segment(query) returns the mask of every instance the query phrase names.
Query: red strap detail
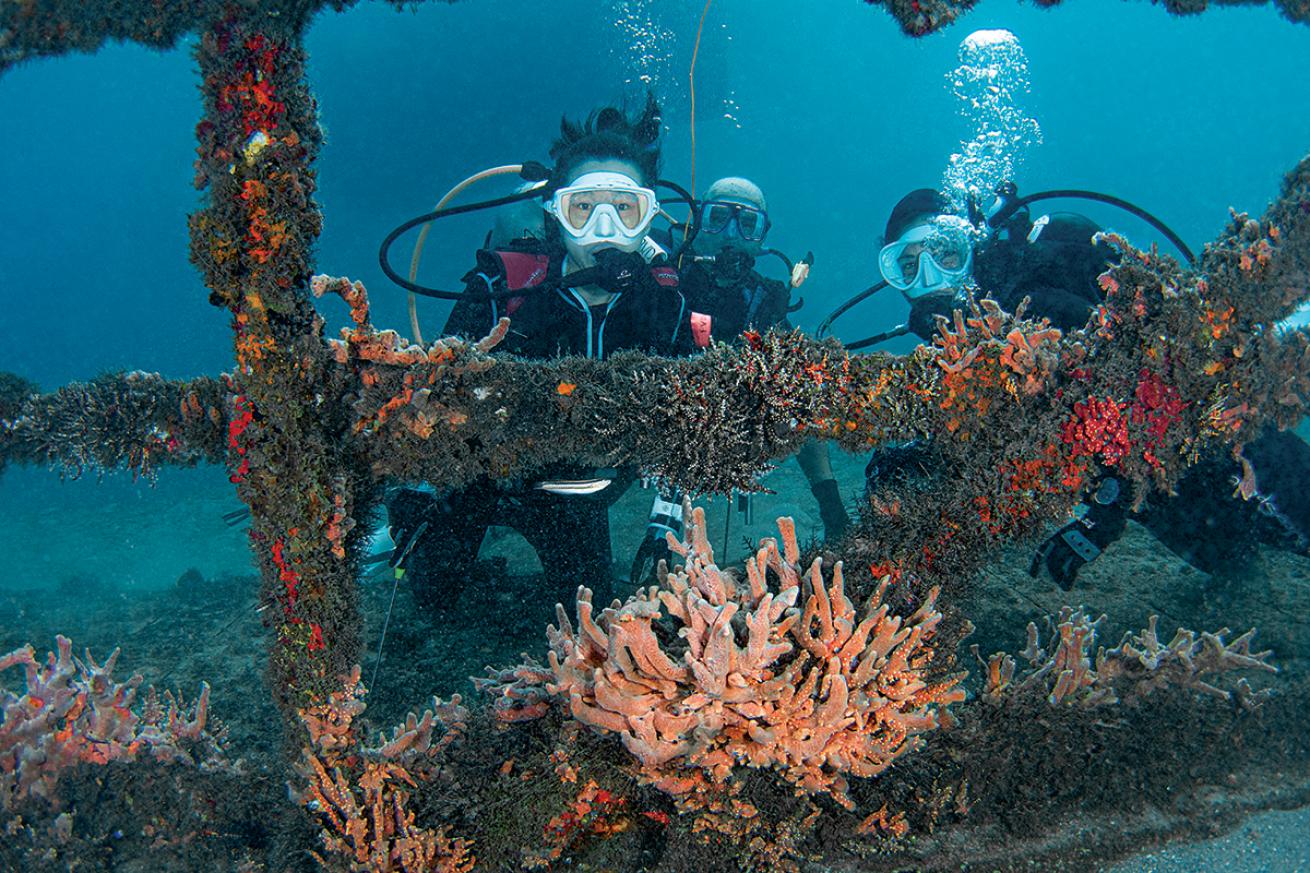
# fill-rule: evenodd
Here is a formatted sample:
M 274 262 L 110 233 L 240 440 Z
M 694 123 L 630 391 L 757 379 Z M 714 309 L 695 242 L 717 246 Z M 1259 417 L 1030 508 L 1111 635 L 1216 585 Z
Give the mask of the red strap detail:
M 712 317 L 707 314 L 692 311 L 690 318 L 690 327 L 693 340 L 697 348 L 706 348 L 710 345 L 712 337 Z
M 657 284 L 663 287 L 677 287 L 679 284 L 679 279 L 677 271 L 672 266 L 664 265 L 651 267 L 651 274 Z
M 526 252 L 498 251 L 496 253 L 502 265 L 507 289 L 513 291 L 538 286 L 547 278 L 549 267 L 549 256 L 544 254 L 535 254 Z M 517 309 L 511 299 L 510 306 Z

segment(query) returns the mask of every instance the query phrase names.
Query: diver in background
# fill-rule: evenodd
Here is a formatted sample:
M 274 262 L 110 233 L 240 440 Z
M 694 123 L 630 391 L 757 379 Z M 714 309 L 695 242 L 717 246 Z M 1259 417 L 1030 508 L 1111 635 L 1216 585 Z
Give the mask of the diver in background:
M 553 196 L 539 206 L 546 214 L 542 237 L 533 236 L 534 221 L 516 213 L 498 234 L 503 247 L 478 251 L 476 267 L 465 276 L 466 295 L 456 303 L 445 326 L 446 335 L 484 337 L 503 315 L 511 317 L 510 331 L 496 352 L 543 358 L 568 355 L 602 358 L 626 348 L 664 355 L 688 354 L 697 347 L 690 330 L 691 311 L 662 249 L 647 234 L 659 206 L 652 186 L 658 178 L 660 113 L 652 97 L 635 119 L 610 106 L 599 110 L 582 123 L 561 122 L 561 135 L 551 147 Z M 440 496 L 404 488 L 388 502 L 391 531 L 418 604 L 432 614 L 452 608 L 475 566 L 478 549 L 490 525 L 509 525 L 524 535 L 541 558 L 550 597 L 568 602 L 579 584 L 593 589 L 597 603 L 608 603 L 612 588 L 608 507 L 634 478 L 631 474 L 598 474 L 593 469 L 550 469 L 550 480 L 508 488 L 484 479 L 460 491 Z M 524 295 L 492 300 L 483 293 L 521 290 Z M 560 280 L 570 276 L 580 283 L 572 286 Z
M 792 286 L 787 282 L 763 276 L 756 268 L 757 259 L 765 252 L 764 243 L 772 224 L 763 190 L 748 178 L 727 176 L 712 183 L 696 206 L 696 231 L 691 240 L 691 251 L 682 255 L 679 264 L 680 286 L 694 312 L 692 326 L 706 342 L 711 338 L 730 343 L 740 341 L 744 331 L 791 330 L 788 315 Z M 850 524 L 831 465 L 827 442 L 809 441 L 798 452 L 797 459 L 818 504 L 826 541 L 836 541 Z M 633 564 L 632 581 L 640 584 L 658 558 L 669 558 L 663 534 L 666 529 L 660 516 L 661 504 L 657 501 L 647 536 Z M 668 238 L 670 248 L 677 241 L 671 234 Z
M 1096 278 L 1115 262 L 1113 251 L 1103 243 L 1093 243 L 1093 236 L 1101 229 L 1087 217 L 1073 213 L 1055 213 L 1031 221 L 1027 210 L 1021 210 L 989 236 L 976 243 L 974 229 L 965 219 L 951 214 L 947 200 L 932 189 L 917 189 L 904 196 L 891 211 L 884 233 L 885 244 L 879 254 L 879 268 L 884 280 L 903 294 L 911 306 L 908 328 L 927 342 L 936 334 L 936 315 L 949 317 L 952 310 L 967 304 L 967 295 L 973 285 L 1008 311 L 1013 313 L 1025 296 L 1031 298 L 1030 312 L 1064 331 L 1082 328 L 1103 296 Z
M 888 221 L 878 265 L 885 281 L 903 293 L 911 305 L 910 330 L 927 342 L 936 333 L 936 317 L 966 306 L 971 284 L 1013 313 L 1024 297 L 1030 297 L 1029 313 L 1066 332 L 1084 327 L 1103 296 L 1096 278 L 1114 263 L 1112 250 L 1092 239 L 1100 227 L 1082 215 L 1063 213 L 1031 219 L 1024 208 L 978 244 L 967 221 L 950 213 L 946 199 L 931 189 L 917 189 L 899 200 Z M 1197 568 L 1212 574 L 1225 570 L 1255 538 L 1279 546 L 1305 549 L 1310 537 L 1310 498 L 1297 483 L 1310 475 L 1310 447 L 1296 435 L 1271 431 L 1254 440 L 1245 451 L 1263 487 L 1259 502 L 1245 503 L 1227 495 L 1225 488 L 1232 463 L 1228 458 L 1207 458 L 1187 472 L 1179 484 L 1179 500 L 1155 497 L 1137 518 L 1165 545 Z M 1081 568 L 1097 557 L 1126 530 L 1129 497 L 1116 477 L 1103 474 L 1073 518 L 1039 546 L 1029 569 L 1034 577 L 1044 568 L 1062 589 L 1071 589 Z M 922 442 L 890 448 L 875 455 L 865 473 L 869 486 L 926 473 L 932 467 L 931 449 Z
M 739 177 L 725 177 L 711 184 L 697 205 L 697 231 L 691 242 L 692 250 L 680 266 L 681 287 L 695 311 L 711 315 L 713 336 L 730 342 L 751 327 L 761 332 L 774 328 L 791 329 L 787 318 L 791 291 L 788 283 L 761 275 L 755 268 L 772 224 L 763 192 L 753 181 Z
M 1084 216 L 1067 213 L 1031 220 L 1024 209 L 980 241 L 972 224 L 951 211 L 947 199 L 933 189 L 916 189 L 900 199 L 890 214 L 878 260 L 880 273 L 889 286 L 900 290 L 910 304 L 909 330 L 927 342 L 936 334 L 936 316 L 949 317 L 954 309 L 966 309 L 975 287 L 1013 313 L 1025 297 L 1030 298 L 1029 313 L 1065 331 L 1083 328 L 1102 295 L 1096 278 L 1113 263 L 1113 251 L 1092 239 L 1099 228 Z M 1117 479 L 1105 476 L 1082 507 L 1080 515 L 1043 543 L 1033 561 L 1033 573 L 1043 560 L 1060 586 L 1069 588 L 1081 564 L 1098 556 L 1126 527 L 1125 499 Z M 866 469 L 867 488 L 928 474 L 935 462 L 928 443 L 920 440 L 876 452 Z

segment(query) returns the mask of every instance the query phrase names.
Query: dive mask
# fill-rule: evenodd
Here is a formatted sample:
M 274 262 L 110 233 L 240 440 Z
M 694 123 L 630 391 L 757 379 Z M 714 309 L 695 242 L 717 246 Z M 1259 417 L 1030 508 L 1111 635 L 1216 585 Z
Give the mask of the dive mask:
M 701 232 L 717 234 L 726 232 L 735 221 L 738 236 L 742 239 L 754 242 L 762 241 L 767 233 L 771 223 L 766 212 L 752 206 L 730 201 L 711 200 L 700 203 L 699 228 Z
M 907 298 L 915 299 L 929 293 L 963 285 L 971 275 L 973 251 L 973 228 L 967 221 L 956 216 L 941 216 L 927 223 L 914 226 L 897 240 L 883 247 L 879 255 L 879 269 L 887 284 L 905 293 Z
M 585 250 L 605 246 L 631 251 L 638 248 L 659 208 L 654 191 L 640 186 L 628 176 L 612 172 L 586 173 L 569 186 L 557 190 L 543 208 L 556 217 L 562 230 L 573 243 Z

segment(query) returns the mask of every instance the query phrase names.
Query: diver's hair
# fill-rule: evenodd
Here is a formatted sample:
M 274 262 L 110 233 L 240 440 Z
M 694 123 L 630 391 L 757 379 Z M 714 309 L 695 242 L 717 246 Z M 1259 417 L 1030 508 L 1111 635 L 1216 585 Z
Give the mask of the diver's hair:
M 659 139 L 662 121 L 660 108 L 653 95 L 648 93 L 645 108 L 639 117 L 631 118 L 620 108 L 607 106 L 594 111 L 584 121 L 578 122 L 562 119 L 560 136 L 551 147 L 549 154 L 554 164 L 551 180 L 552 185 L 564 186 L 577 166 L 589 160 L 625 160 L 637 166 L 642 177 L 637 181 L 646 186 L 652 186 L 659 176 L 660 160 Z
M 910 227 L 923 217 L 946 214 L 951 211 L 949 201 L 938 191 L 926 188 L 913 190 L 900 199 L 894 207 L 888 219 L 883 238 L 884 245 L 894 242 Z

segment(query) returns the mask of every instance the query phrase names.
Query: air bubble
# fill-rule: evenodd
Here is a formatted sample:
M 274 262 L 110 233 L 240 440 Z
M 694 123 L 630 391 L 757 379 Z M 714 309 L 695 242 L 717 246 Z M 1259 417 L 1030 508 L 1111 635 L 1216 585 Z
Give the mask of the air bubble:
M 1008 30 L 983 30 L 969 35 L 960 45 L 958 67 L 947 76 L 947 82 L 960 103 L 960 114 L 970 123 L 972 138 L 961 142 L 960 151 L 952 156 L 943 178 L 943 191 L 957 214 L 966 214 L 970 198 L 988 197 L 1003 183 L 1014 179 L 1028 151 L 1042 142 L 1041 128 L 1035 118 L 1031 117 L 1017 99 L 1030 92 L 1027 60 L 1017 37 Z
M 661 80 L 669 76 L 675 39 L 674 32 L 657 21 L 654 14 L 657 4 L 651 0 L 616 0 L 610 4 L 613 24 L 620 35 L 619 47 L 611 50 L 612 54 L 622 53 L 625 75 L 630 82 L 634 78 L 651 87 L 658 86 Z

